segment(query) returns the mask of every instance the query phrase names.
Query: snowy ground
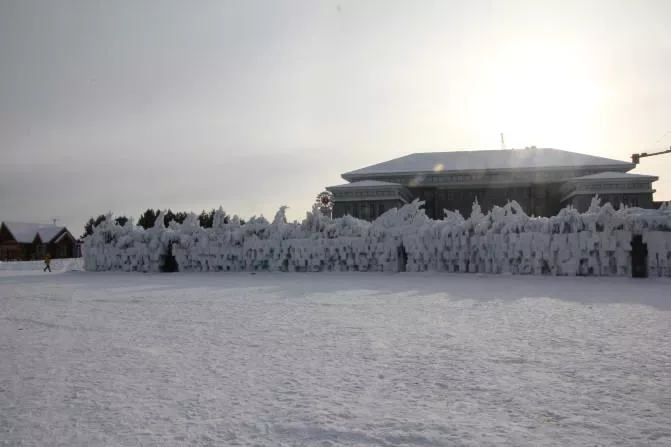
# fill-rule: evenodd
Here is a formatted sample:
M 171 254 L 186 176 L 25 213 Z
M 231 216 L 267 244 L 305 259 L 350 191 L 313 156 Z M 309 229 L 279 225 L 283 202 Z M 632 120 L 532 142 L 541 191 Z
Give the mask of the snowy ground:
M 45 265 L 43 261 L 30 261 L 26 262 L 18 261 L 0 261 L 0 277 L 5 276 L 13 276 L 39 274 L 43 272 Z M 68 259 L 56 259 L 52 260 L 50 265 L 52 272 L 81 271 L 83 270 L 83 258 L 72 258 Z
M 0 445 L 255 445 L 262 446 L 529 445 L 671 445 L 671 280 L 398 274 L 173 274 L 155 275 L 70 272 L 47 274 L 4 270 L 0 276 Z

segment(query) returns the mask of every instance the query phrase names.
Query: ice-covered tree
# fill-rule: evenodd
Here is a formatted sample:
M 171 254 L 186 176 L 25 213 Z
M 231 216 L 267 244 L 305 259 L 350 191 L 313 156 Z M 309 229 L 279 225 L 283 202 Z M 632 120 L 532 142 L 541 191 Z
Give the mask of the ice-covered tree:
M 221 228 L 225 225 L 229 223 L 229 218 L 226 214 L 223 209 L 224 208 L 220 206 L 214 213 L 213 216 L 212 227 L 215 228 Z

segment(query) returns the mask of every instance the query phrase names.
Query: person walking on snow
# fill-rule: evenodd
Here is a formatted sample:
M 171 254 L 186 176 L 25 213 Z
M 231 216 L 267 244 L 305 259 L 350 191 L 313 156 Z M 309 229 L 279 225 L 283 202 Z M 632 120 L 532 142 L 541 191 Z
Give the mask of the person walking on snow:
M 51 259 L 49 254 L 47 253 L 44 258 L 44 260 L 45 266 L 43 271 L 46 272 L 47 270 L 50 272 L 51 272 L 50 263 Z

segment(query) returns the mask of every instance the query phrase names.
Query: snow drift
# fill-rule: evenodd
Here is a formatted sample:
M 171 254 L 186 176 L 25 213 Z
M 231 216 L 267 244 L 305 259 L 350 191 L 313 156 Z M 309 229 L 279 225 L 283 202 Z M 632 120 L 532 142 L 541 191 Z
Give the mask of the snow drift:
M 163 217 L 158 216 L 155 227 L 145 230 L 130 223 L 123 227 L 114 224 L 111 215 L 84 242 L 84 269 L 91 271 L 123 271 L 162 272 L 172 260 L 179 271 L 368 271 L 394 272 L 399 270 L 556 275 L 631 276 L 631 237 L 639 234 L 647 247 L 647 265 L 650 276 L 671 276 L 671 209 L 666 205 L 657 210 L 623 207 L 616 210 L 609 203 L 602 205 L 596 196 L 588 211 L 582 214 L 569 206 L 550 218 L 528 216 L 515 201 L 484 214 L 476 201 L 469 218 L 464 218 L 457 212 L 446 211 L 443 220 L 428 219 L 419 201 L 386 212 L 372 223 L 347 216 L 330 220 L 313 209 L 302 223 L 287 223 L 283 206 L 271 222 L 262 217 L 252 219 L 243 226 L 237 218 L 225 222 L 223 210 L 216 211 L 212 228 L 201 228 L 194 213 L 182 224 L 171 222 L 167 228 L 163 226 Z

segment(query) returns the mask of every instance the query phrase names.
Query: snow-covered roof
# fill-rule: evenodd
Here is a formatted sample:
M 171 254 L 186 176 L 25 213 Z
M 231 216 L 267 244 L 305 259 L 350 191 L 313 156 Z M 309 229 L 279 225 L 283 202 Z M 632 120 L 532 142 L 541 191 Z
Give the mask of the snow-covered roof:
M 381 181 L 371 180 L 364 180 L 363 181 L 359 181 L 328 187 L 327 189 L 357 188 L 366 187 L 387 187 L 392 186 L 397 187 L 402 186 L 397 183 Z
M 589 166 L 598 167 L 608 167 L 615 169 L 629 170 L 634 168 L 633 163 L 590 155 L 549 148 L 530 148 L 515 150 L 494 150 L 439 152 L 416 153 L 345 173 L 342 178 L 349 179 L 370 175 L 427 173 L 439 171 L 469 171 L 519 169 L 572 168 Z
M 62 232 L 65 230 L 65 227 L 59 226 L 49 226 L 45 227 L 40 227 L 38 231 L 41 240 L 46 243 L 51 241 Z
M 55 225 L 20 222 L 3 222 L 16 241 L 20 243 L 32 243 L 37 235 L 39 235 L 42 242 L 47 243 L 49 242 L 61 233 L 61 231 L 66 230 L 65 227 Z
M 69 237 L 74 241 L 75 239 L 66 228 L 66 231 L 64 231 L 52 242 L 57 243 L 58 243 L 62 240 L 67 237 Z
M 658 180 L 658 177 L 654 176 L 640 174 L 617 172 L 604 172 L 570 179 L 567 182 L 578 181 L 601 180 L 645 180 L 654 181 Z

